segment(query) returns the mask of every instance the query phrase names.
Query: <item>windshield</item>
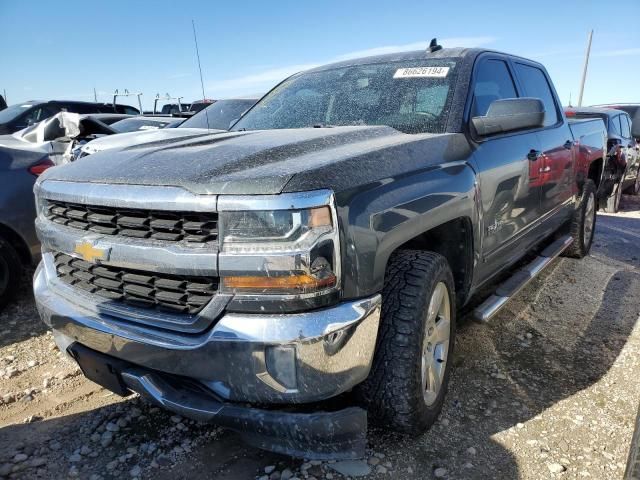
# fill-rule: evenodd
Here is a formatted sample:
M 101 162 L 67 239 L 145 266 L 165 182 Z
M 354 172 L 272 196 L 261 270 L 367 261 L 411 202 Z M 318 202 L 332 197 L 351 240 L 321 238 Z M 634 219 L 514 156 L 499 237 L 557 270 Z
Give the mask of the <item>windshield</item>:
M 179 126 L 178 128 L 206 128 L 228 130 L 231 122 L 241 117 L 242 113 L 251 107 L 257 101 L 254 99 L 240 99 L 238 100 L 220 100 L 199 112 Z
M 111 128 L 121 133 L 145 130 L 154 130 L 163 128 L 173 123 L 181 121 L 181 119 L 170 119 L 159 121 L 160 120 L 142 119 L 124 119 L 111 124 Z
M 195 112 L 199 112 L 204 109 L 208 106 L 212 104 L 214 102 L 196 102 L 198 103 L 193 103 L 190 108 L 189 111 Z
M 432 59 L 352 66 L 296 75 L 290 78 L 274 89 L 239 121 L 234 125 L 233 130 L 273 129 L 365 125 L 386 125 L 406 133 L 443 133 L 449 111 L 456 75 L 456 61 L 449 59 Z
M 0 123 L 5 123 L 10 122 L 29 109 L 34 106 L 30 104 L 17 104 L 8 107 L 0 112 Z

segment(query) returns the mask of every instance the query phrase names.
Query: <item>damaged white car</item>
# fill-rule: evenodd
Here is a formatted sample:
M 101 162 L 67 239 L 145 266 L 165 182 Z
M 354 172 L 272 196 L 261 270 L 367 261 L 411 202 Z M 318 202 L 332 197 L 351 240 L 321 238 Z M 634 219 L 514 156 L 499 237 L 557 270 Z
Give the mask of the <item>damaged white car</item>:
M 72 160 L 72 152 L 74 148 L 91 140 L 118 133 L 110 124 L 132 116 L 120 114 L 80 114 L 65 112 L 61 112 L 50 118 L 12 134 L 0 136 L 0 146 L 11 149 L 35 151 L 39 150 L 48 155 L 52 162 L 56 165 L 67 163 Z

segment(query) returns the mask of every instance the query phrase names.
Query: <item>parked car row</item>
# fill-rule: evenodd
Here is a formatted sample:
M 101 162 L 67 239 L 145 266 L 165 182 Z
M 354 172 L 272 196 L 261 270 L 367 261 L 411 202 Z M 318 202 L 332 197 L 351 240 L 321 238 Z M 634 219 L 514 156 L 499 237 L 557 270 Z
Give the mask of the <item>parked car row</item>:
M 0 135 L 13 133 L 28 127 L 34 124 L 49 118 L 58 113 L 63 111 L 73 113 L 83 114 L 106 113 L 115 113 L 133 115 L 141 114 L 139 110 L 129 105 L 70 101 L 49 101 L 45 102 L 35 101 L 30 101 L 12 105 L 0 112 Z
M 186 417 L 215 422 L 236 430 L 258 447 L 308 458 L 352 458 L 364 455 L 368 416 L 388 429 L 420 434 L 434 422 L 441 409 L 451 373 L 457 310 L 509 271 L 511 275 L 473 310 L 476 320 L 486 322 L 559 254 L 581 259 L 591 251 L 599 204 L 607 208 L 638 170 L 630 116 L 618 109 L 563 109 L 544 65 L 523 58 L 482 49 L 445 49 L 433 41 L 428 50 L 354 59 L 291 75 L 261 99 L 215 101 L 178 126 L 82 139 L 67 165 L 48 169 L 36 180 L 36 226 L 43 254 L 34 279 L 34 295 L 44 322 L 52 329 L 59 348 L 75 359 L 88 378 L 122 396 L 135 392 Z M 26 240 L 19 246 L 5 240 L 0 259 L 12 273 L 22 250 L 37 258 L 37 248 Z M 17 170 L 31 172 L 31 167 L 50 158 L 30 153 Z

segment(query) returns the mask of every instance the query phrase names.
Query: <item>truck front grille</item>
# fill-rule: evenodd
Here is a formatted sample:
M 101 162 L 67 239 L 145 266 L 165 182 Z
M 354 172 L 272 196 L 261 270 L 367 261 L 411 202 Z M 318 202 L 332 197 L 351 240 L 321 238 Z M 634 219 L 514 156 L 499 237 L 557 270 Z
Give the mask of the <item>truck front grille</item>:
M 105 235 L 118 235 L 136 238 L 145 238 L 173 242 L 178 242 L 182 241 L 204 243 L 217 241 L 218 235 L 218 214 L 213 212 L 199 213 L 192 213 L 165 211 L 157 211 L 98 206 L 90 206 L 59 201 L 48 200 L 45 210 L 46 217 L 53 222 L 77 229 L 94 232 Z
M 152 273 L 136 270 L 93 264 L 63 253 L 54 254 L 56 270 L 59 278 L 64 282 L 75 287 L 109 300 L 147 309 L 155 309 L 171 313 L 197 314 L 214 296 L 218 288 L 218 277 L 192 277 Z

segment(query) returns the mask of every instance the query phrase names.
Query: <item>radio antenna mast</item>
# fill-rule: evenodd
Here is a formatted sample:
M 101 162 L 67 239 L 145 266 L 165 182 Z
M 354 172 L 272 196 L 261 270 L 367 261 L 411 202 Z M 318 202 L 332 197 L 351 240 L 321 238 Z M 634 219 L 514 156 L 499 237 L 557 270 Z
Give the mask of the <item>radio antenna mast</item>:
M 204 85 L 202 72 L 200 59 L 198 45 L 196 30 L 195 26 L 195 22 L 192 18 L 192 24 L 195 46 L 197 59 L 199 71 L 202 92 L 203 102 L 206 100 L 205 95 Z M 208 113 L 205 106 L 205 113 L 207 125 L 207 129 L 210 130 L 208 115 Z

